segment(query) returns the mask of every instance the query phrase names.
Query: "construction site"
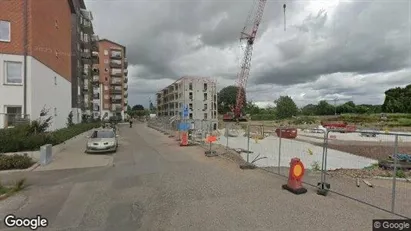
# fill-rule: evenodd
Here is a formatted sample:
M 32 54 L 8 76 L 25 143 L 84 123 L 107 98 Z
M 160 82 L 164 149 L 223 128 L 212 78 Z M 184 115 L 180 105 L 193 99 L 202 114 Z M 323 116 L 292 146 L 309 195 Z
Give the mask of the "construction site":
M 243 55 L 236 82 L 237 90 L 235 104 L 229 105 L 230 111 L 223 115 L 217 115 L 217 100 L 216 83 L 207 78 L 184 77 L 157 93 L 157 101 L 158 109 L 157 118 L 148 121 L 148 126 L 163 133 L 176 141 L 176 145 L 182 146 L 200 145 L 205 148 L 205 155 L 209 157 L 218 156 L 236 161 L 242 169 L 263 169 L 287 177 L 291 160 L 296 157 L 304 164 L 304 168 L 308 170 L 304 182 L 317 188 L 317 194 L 326 195 L 330 192 L 338 193 L 403 216 L 411 217 L 410 204 L 402 202 L 408 198 L 411 187 L 411 133 L 404 132 L 400 133 L 387 130 L 365 130 L 346 122 L 325 120 L 309 126 L 296 126 L 283 124 L 274 126 L 251 120 L 252 115 L 246 115 L 244 111 L 245 98 L 247 83 L 250 73 L 253 47 L 267 1 L 261 0 L 256 2 L 241 33 L 240 39 L 243 43 Z M 283 7 L 285 17 L 286 3 Z M 394 203 L 400 199 L 401 203 Z M 286 27 L 284 19 L 284 31 Z

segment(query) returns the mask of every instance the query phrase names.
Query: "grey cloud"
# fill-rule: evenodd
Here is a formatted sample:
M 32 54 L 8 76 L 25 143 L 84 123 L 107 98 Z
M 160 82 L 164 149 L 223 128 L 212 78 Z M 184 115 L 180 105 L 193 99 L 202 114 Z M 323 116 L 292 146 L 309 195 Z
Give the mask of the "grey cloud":
M 328 17 L 325 11 L 315 16 L 310 15 L 301 25 L 296 26 L 300 31 L 302 37 L 279 43 L 278 48 L 286 62 L 281 62 L 265 72 L 257 73 L 256 84 L 272 83 L 287 85 L 312 81 L 323 75 L 339 72 L 353 72 L 361 74 L 394 71 L 410 66 L 410 39 L 408 19 L 410 13 L 407 1 L 399 2 L 366 1 L 366 2 L 343 3 L 337 9 L 333 18 L 328 27 L 326 25 Z M 315 43 L 316 49 L 310 49 Z

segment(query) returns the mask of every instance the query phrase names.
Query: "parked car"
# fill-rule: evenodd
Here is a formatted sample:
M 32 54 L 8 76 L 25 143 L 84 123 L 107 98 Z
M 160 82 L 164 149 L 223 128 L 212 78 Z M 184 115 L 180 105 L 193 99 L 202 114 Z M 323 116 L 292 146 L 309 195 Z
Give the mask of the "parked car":
M 116 152 L 118 147 L 118 136 L 113 130 L 113 129 L 108 128 L 106 129 L 100 129 L 93 131 L 92 135 L 89 137 L 87 142 L 86 149 L 86 153 L 99 153 L 112 152 Z

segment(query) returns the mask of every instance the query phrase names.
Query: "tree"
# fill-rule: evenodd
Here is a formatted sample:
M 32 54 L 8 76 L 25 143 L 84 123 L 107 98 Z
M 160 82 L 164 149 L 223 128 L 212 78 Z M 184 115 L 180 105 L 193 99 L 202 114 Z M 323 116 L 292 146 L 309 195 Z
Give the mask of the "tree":
M 251 101 L 247 102 L 247 103 L 245 107 L 245 112 L 248 114 L 260 114 L 262 112 L 261 108 L 260 108 Z
M 385 99 L 383 104 L 382 107 L 383 112 L 392 113 L 411 113 L 411 83 L 404 88 L 399 87 L 390 89 L 385 92 Z
M 323 100 L 319 102 L 317 106 L 317 115 L 331 115 L 335 114 L 335 109 L 333 105 L 329 104 L 326 100 Z
M 317 105 L 311 104 L 309 104 L 305 106 L 301 109 L 301 114 L 308 116 L 311 116 L 316 115 L 317 111 Z
M 278 119 L 281 119 L 290 118 L 293 116 L 297 115 L 298 111 L 298 108 L 294 101 L 293 101 L 291 97 L 287 96 L 281 96 L 279 99 L 275 100 L 276 108 L 276 115 Z
M 134 105 L 132 108 L 133 112 L 134 111 L 144 110 L 144 106 L 143 106 L 139 104 L 138 105 Z
M 238 86 L 228 86 L 220 90 L 217 101 L 218 101 L 218 110 L 221 115 L 230 111 L 230 106 L 235 107 L 236 103 L 236 99 L 238 90 Z M 246 106 L 246 98 L 245 91 L 243 88 L 242 90 L 244 94 L 244 98 L 243 105 Z

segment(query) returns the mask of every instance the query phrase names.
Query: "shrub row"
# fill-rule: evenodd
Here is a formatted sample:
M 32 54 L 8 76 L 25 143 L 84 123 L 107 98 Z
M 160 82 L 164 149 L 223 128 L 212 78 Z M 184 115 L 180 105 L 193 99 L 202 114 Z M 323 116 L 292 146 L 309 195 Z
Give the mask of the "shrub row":
M 98 123 L 83 123 L 81 124 L 76 124 L 66 128 L 60 129 L 52 132 L 36 133 L 32 134 L 28 132 L 29 126 L 19 126 L 15 128 L 7 129 L 0 130 L 0 153 L 14 152 L 39 150 L 42 145 L 49 144 L 56 145 L 62 143 L 67 140 L 91 129 L 99 127 L 101 125 Z
M 20 155 L 14 154 L 16 155 L 1 155 L 0 158 L 0 170 L 4 170 L 21 169 L 26 169 L 32 166 L 35 162 L 29 156 L 25 155 Z

